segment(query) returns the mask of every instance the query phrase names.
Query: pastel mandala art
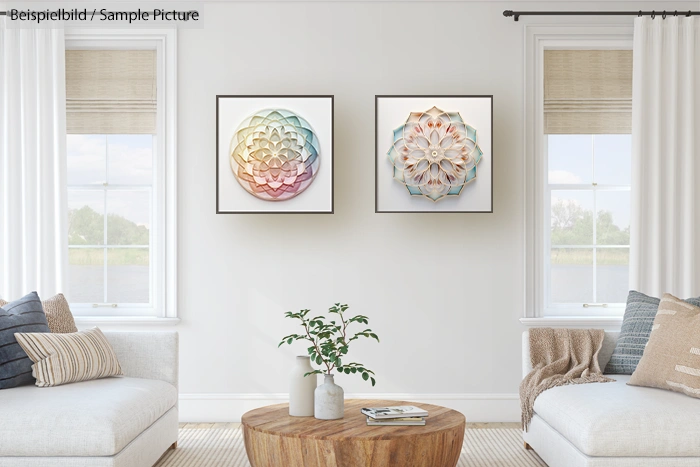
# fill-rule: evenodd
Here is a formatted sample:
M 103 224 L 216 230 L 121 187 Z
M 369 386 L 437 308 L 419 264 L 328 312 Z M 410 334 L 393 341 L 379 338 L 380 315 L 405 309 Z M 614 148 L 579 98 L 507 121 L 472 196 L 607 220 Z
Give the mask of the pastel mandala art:
M 318 172 L 320 163 L 320 143 L 310 124 L 303 118 L 291 111 L 283 109 L 266 109 L 257 112 L 247 118 L 240 124 L 231 141 L 230 148 L 230 164 L 235 177 L 243 188 L 255 197 L 270 201 L 282 201 L 290 199 L 298 195 L 310 186 Z
M 477 144 L 477 130 L 465 123 L 458 112 L 446 112 L 436 107 L 423 112 L 412 112 L 404 124 L 393 131 L 393 143 L 387 155 L 393 165 L 394 179 L 404 184 L 411 195 L 425 197 L 436 202 L 448 196 L 459 196 L 465 185 L 477 178 L 477 166 L 484 154 Z

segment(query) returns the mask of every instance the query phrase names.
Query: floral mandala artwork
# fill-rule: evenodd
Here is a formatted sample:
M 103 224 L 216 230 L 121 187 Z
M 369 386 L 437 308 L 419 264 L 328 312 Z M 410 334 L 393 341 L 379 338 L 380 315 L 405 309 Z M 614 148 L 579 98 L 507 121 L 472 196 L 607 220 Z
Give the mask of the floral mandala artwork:
M 477 179 L 477 166 L 484 154 L 477 144 L 477 130 L 465 123 L 458 112 L 446 112 L 436 107 L 423 112 L 411 112 L 406 122 L 393 131 L 393 143 L 387 154 L 393 166 L 393 178 L 403 184 L 411 195 L 425 197 L 436 202 L 448 196 L 459 196 L 465 185 Z
M 230 164 L 234 175 L 242 187 L 255 197 L 270 201 L 284 201 L 297 196 L 310 186 L 318 172 L 320 163 L 320 143 L 310 124 L 294 112 L 283 109 L 267 109 L 259 111 L 245 119 L 239 126 L 230 142 Z

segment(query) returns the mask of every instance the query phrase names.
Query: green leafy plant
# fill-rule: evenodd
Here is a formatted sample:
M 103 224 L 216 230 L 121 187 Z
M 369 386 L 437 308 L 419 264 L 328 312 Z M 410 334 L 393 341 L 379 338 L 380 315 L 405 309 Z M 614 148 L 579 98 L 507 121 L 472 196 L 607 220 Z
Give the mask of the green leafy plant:
M 329 374 L 335 369 L 340 373 L 349 374 L 360 374 L 364 381 L 370 380 L 373 387 L 375 383 L 374 372 L 355 362 L 349 363 L 343 362 L 349 350 L 350 343 L 361 338 L 371 338 L 379 342 L 379 338 L 370 328 L 350 335 L 347 327 L 353 323 L 368 325 L 368 318 L 362 314 L 346 319 L 343 313 L 350 307 L 346 304 L 337 303 L 328 310 L 330 314 L 337 315 L 337 319 L 328 319 L 323 316 L 308 317 L 310 310 L 306 309 L 296 313 L 286 312 L 285 317 L 299 320 L 304 330 L 304 334 L 291 334 L 283 338 L 278 347 L 287 344 L 291 345 L 294 341 L 305 340 L 312 344 L 307 350 L 311 360 L 318 365 L 325 365 L 325 370 L 317 369 L 304 375 Z

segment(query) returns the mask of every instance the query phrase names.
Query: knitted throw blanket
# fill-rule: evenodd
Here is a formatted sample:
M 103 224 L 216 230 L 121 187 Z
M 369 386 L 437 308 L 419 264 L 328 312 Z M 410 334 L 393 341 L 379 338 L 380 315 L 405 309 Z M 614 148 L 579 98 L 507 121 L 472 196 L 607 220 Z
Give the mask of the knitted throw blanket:
M 554 387 L 572 384 L 579 384 L 597 382 L 611 382 L 615 380 L 603 376 L 598 361 L 598 356 L 604 337 L 604 331 L 597 329 L 568 329 L 534 328 L 529 331 L 530 351 L 530 358 L 533 370 L 524 378 L 520 385 L 521 418 L 523 430 L 526 432 L 533 415 L 533 408 L 536 398 L 544 391 Z

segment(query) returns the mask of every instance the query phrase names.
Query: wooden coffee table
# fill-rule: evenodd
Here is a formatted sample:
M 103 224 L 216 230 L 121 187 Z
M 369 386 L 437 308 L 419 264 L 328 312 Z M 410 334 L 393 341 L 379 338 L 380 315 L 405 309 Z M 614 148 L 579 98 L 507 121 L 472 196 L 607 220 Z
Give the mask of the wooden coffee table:
M 289 417 L 287 404 L 273 405 L 249 411 L 241 417 L 247 454 L 252 467 L 455 467 L 459 459 L 466 425 L 465 417 L 459 412 L 440 406 L 401 401 L 369 400 L 351 400 L 345 400 L 345 415 L 343 419 L 327 421 L 308 417 Z M 366 425 L 366 417 L 359 412 L 362 407 L 412 405 L 426 409 L 430 413 L 425 426 L 378 427 Z

